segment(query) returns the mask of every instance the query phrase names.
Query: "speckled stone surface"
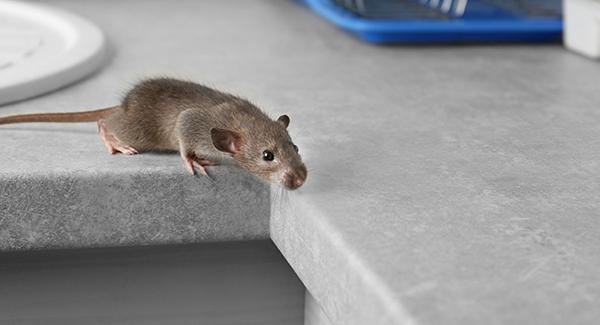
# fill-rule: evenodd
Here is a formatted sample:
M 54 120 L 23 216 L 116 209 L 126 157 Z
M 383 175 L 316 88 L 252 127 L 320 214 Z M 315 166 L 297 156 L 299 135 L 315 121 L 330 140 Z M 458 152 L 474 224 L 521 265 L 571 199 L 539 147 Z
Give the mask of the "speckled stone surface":
M 38 99 L 0 108 L 0 113 L 64 110 L 113 105 L 129 84 L 147 75 L 167 75 L 194 79 L 250 98 L 273 114 L 287 113 L 292 117 L 291 132 L 310 170 L 306 187 L 286 195 L 276 191 L 272 194 L 270 235 L 332 324 L 595 324 L 600 317 L 600 163 L 600 64 L 564 51 L 560 46 L 369 46 L 339 31 L 295 3 L 286 1 L 65 1 L 51 2 L 91 18 L 106 30 L 113 47 L 113 56 L 106 69 L 81 83 Z M 109 173 L 108 184 L 129 173 L 177 176 L 182 168 L 176 156 L 108 157 L 89 124 L 73 126 L 35 126 L 49 133 L 26 132 L 28 125 L 0 132 L 0 164 L 5 178 L 58 173 Z M 235 184 L 242 175 L 224 166 L 215 169 L 223 182 Z
M 267 185 L 238 169 L 215 168 L 211 173 L 211 179 L 188 176 L 179 168 L 141 168 L 137 171 L 116 166 L 114 171 L 90 169 L 40 173 L 0 173 L 0 251 L 36 249 L 120 246 L 238 240 L 268 238 L 269 193 Z

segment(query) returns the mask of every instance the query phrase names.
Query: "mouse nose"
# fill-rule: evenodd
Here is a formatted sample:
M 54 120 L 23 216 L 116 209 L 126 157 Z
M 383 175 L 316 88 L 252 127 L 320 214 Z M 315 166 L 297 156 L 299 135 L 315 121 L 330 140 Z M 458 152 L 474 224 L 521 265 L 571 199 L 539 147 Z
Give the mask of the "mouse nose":
M 293 182 L 295 188 L 298 188 L 303 185 L 304 181 L 304 180 L 298 177 L 296 177 Z
M 300 176 L 293 173 L 286 173 L 284 176 L 284 186 L 288 188 L 293 190 L 298 188 L 302 186 L 304 184 L 305 180 L 304 178 Z

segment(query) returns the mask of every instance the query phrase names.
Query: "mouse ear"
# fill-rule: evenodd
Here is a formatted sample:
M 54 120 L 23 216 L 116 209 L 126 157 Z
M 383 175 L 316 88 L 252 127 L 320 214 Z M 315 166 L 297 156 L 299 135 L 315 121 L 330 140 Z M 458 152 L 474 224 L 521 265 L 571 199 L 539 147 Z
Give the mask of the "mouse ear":
M 212 128 L 211 131 L 211 136 L 213 144 L 218 150 L 234 154 L 240 151 L 242 142 L 241 136 L 236 132 L 224 129 Z
M 285 128 L 287 128 L 290 122 L 290 120 L 288 116 L 286 115 L 282 115 L 276 120 L 280 123 L 282 123 Z

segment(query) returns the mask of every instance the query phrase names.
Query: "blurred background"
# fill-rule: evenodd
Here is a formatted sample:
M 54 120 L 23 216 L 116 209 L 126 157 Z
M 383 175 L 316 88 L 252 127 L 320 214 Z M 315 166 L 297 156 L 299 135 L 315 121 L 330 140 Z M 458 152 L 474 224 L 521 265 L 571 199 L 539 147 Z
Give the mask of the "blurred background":
M 229 42 L 240 36 L 227 33 L 236 29 L 257 30 L 261 27 L 251 25 L 253 19 L 261 19 L 261 10 L 268 11 L 280 10 L 295 11 L 294 15 L 316 16 L 341 31 L 327 33 L 332 38 L 355 38 L 368 44 L 393 46 L 412 44 L 443 44 L 560 43 L 564 41 L 568 48 L 591 57 L 596 57 L 600 54 L 598 18 L 598 2 L 594 0 L 497 0 L 305 0 L 283 3 L 264 2 L 251 7 L 246 4 L 236 4 L 239 8 L 231 8 L 234 4 L 225 4 L 221 9 L 210 3 L 194 2 L 150 5 L 132 0 L 132 16 L 120 9 L 118 4 L 111 2 L 89 5 L 84 1 L 69 2 L 53 1 L 28 2 L 2 0 L 0 9 L 0 104 L 21 100 L 58 88 L 84 77 L 110 63 L 113 56 L 127 55 L 130 49 L 138 55 L 149 59 L 158 53 L 179 51 L 177 43 L 185 42 L 198 44 L 198 59 L 202 56 L 202 45 L 219 51 L 219 44 L 211 44 L 220 34 L 224 42 Z M 274 39 L 285 36 L 285 29 L 302 27 L 277 24 L 262 32 Z M 125 44 L 110 35 L 121 31 L 134 37 Z M 206 26 L 201 24 L 207 12 L 221 16 Z M 322 35 L 309 34 L 304 42 L 315 42 Z M 149 47 L 135 49 L 142 40 Z M 156 68 L 152 72 L 166 72 L 171 70 Z M 127 69 L 131 69 L 136 62 L 128 61 Z M 188 7 L 184 14 L 176 7 Z M 157 59 L 155 65 L 167 64 Z

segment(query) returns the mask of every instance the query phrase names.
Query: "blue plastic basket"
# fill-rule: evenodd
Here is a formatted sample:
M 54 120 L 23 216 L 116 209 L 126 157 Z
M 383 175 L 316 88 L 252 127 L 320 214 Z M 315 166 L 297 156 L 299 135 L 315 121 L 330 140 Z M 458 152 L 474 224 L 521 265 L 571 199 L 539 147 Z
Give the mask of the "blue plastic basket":
M 382 0 L 305 0 L 306 4 L 315 12 L 338 26 L 355 34 L 365 41 L 377 43 L 469 42 L 553 42 L 560 41 L 562 34 L 561 0 Z

